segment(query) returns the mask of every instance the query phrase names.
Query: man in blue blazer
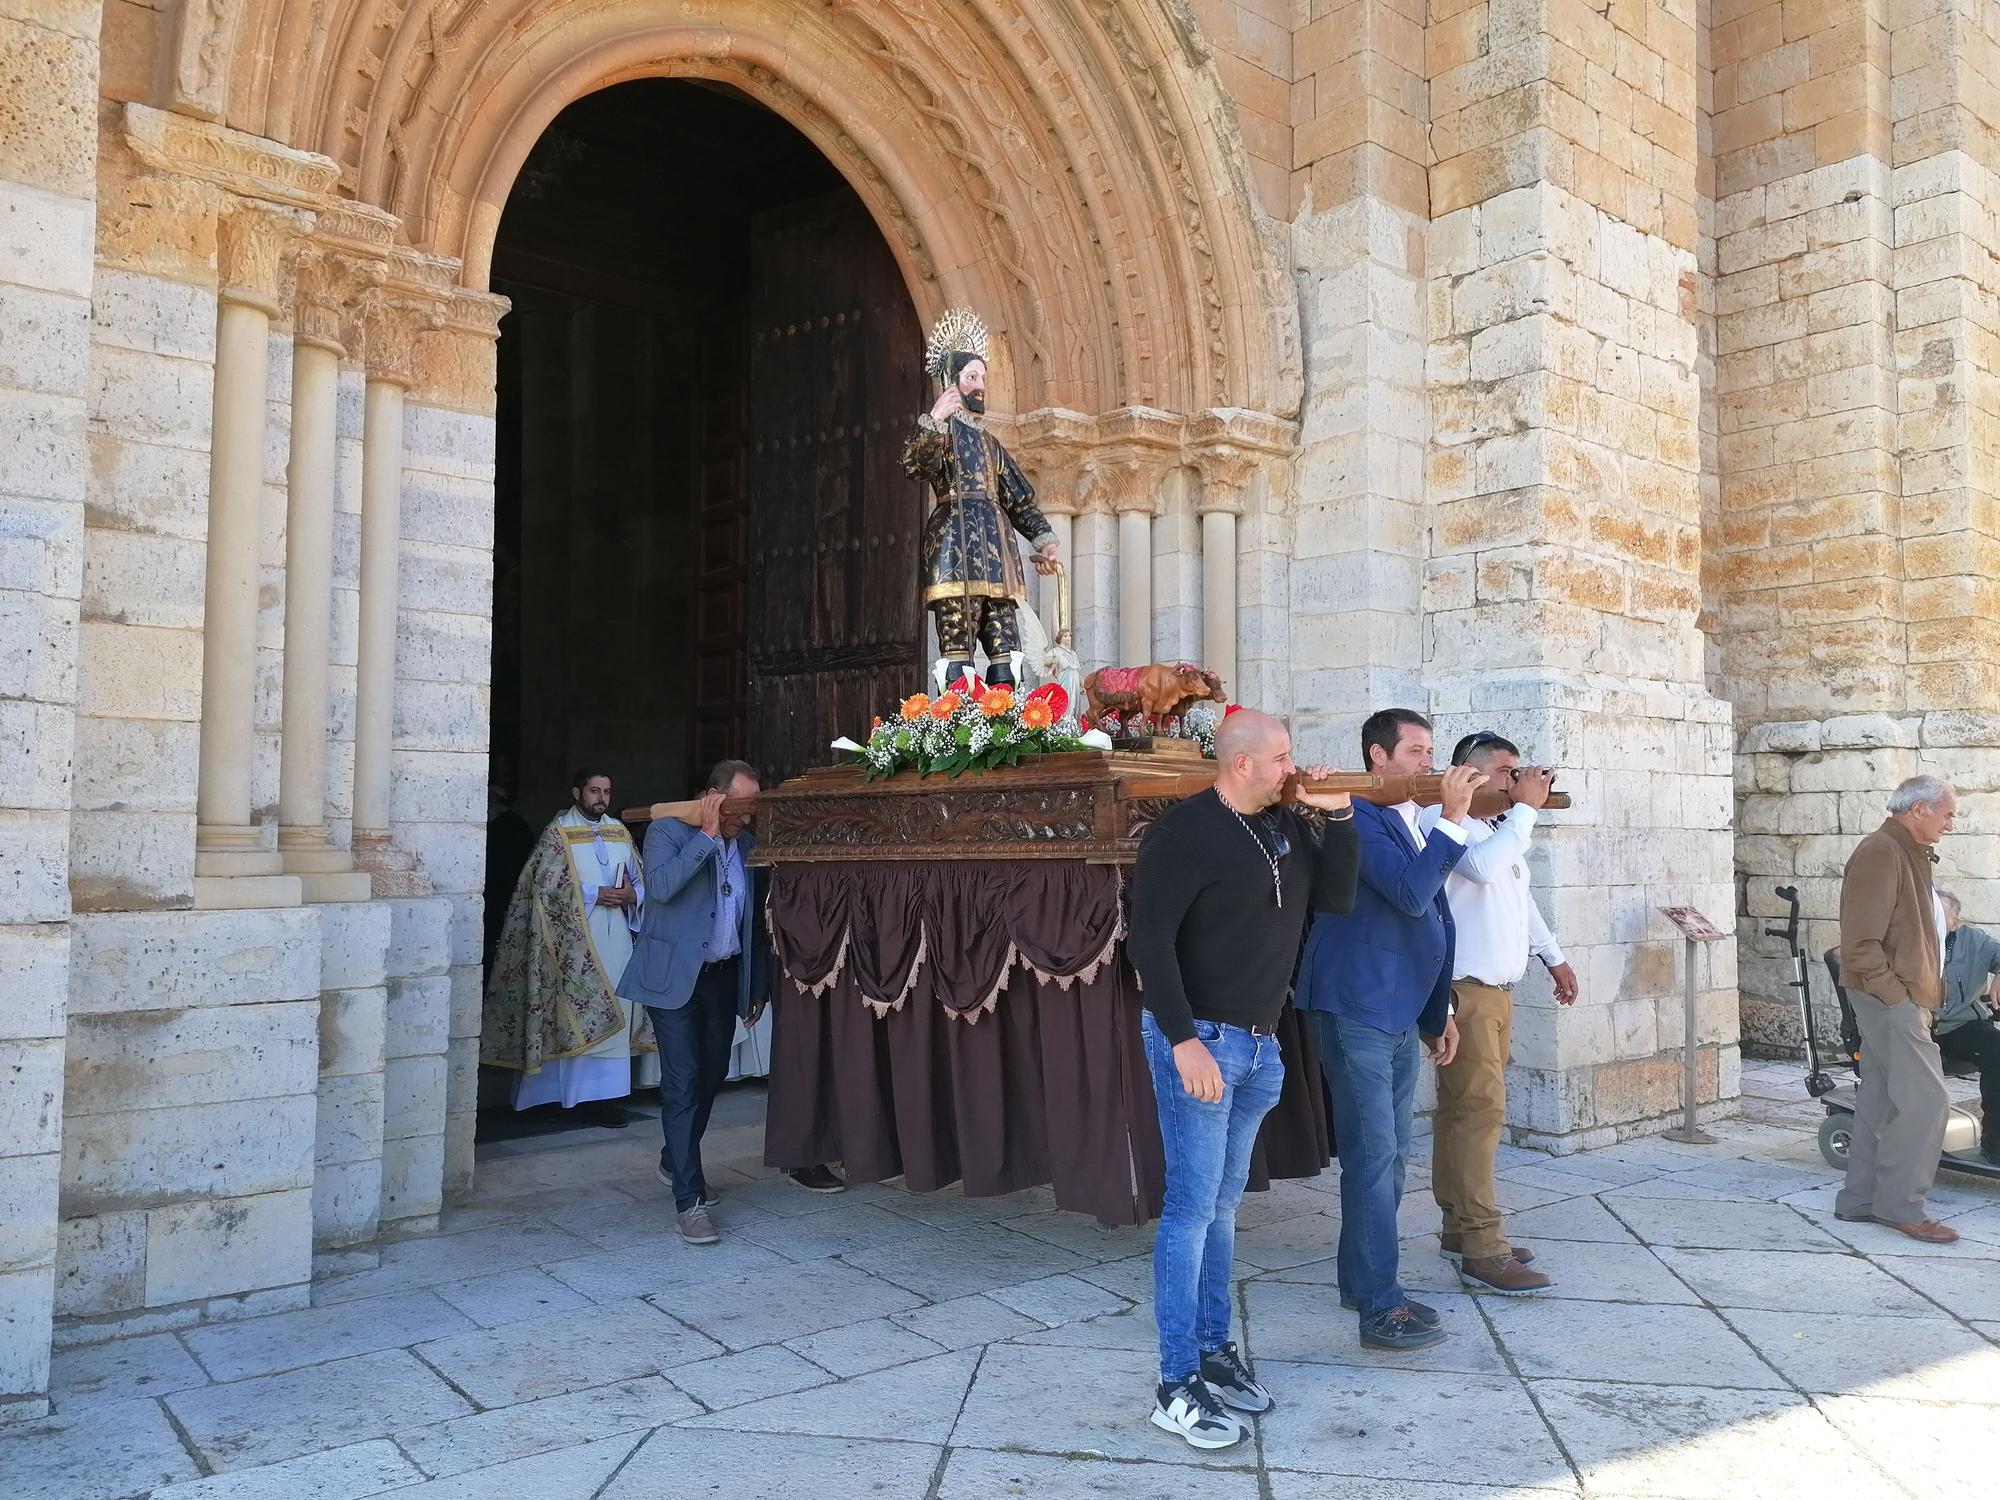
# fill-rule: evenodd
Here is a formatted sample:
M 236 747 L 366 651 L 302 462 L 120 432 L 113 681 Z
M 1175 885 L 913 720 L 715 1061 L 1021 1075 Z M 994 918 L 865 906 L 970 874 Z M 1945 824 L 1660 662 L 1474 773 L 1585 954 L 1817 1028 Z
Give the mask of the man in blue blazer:
M 756 769 L 737 759 L 717 764 L 703 794 L 699 828 L 674 819 L 657 819 L 648 826 L 643 849 L 646 894 L 637 941 L 616 993 L 648 1008 L 660 1054 L 663 1143 L 658 1175 L 674 1189 L 678 1231 L 690 1244 L 709 1245 L 720 1240 L 708 1211 L 716 1197 L 704 1179 L 700 1148 L 715 1097 L 724 1081 L 738 1017 L 754 1025 L 769 995 L 771 962 L 762 921 L 767 872 L 747 868 L 747 856 L 755 843 L 747 813 L 723 813 L 724 799 L 752 797 L 761 789 Z M 816 1191 L 838 1191 L 843 1184 L 822 1166 L 793 1176 Z
M 1451 1063 L 1457 1035 L 1449 1010 L 1454 931 L 1443 885 L 1467 847 L 1461 822 L 1485 773 L 1466 765 L 1446 771 L 1440 820 L 1428 836 L 1419 830 L 1415 803 L 1386 807 L 1355 801 L 1361 875 L 1353 909 L 1345 914 L 1315 913 L 1306 941 L 1293 1000 L 1315 1032 L 1331 1094 L 1341 1171 L 1342 1216 L 1336 1273 L 1343 1305 L 1357 1309 L 1363 1345 L 1397 1352 L 1429 1347 L 1445 1337 L 1435 1310 L 1407 1298 L 1398 1280 L 1398 1215 L 1409 1151 L 1420 1041 L 1439 1067 Z M 1412 710 L 1388 709 L 1372 714 L 1361 730 L 1365 764 L 1378 774 L 1422 774 L 1431 771 L 1433 751 L 1429 721 Z

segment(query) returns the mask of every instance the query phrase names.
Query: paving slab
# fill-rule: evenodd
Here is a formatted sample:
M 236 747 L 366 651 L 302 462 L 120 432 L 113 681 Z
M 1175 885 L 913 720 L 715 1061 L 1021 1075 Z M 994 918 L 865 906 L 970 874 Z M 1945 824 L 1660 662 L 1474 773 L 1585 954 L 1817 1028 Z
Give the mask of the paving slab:
M 933 1445 L 671 1427 L 650 1435 L 603 1491 L 599 1500 L 661 1500 L 665 1497 L 720 1496 L 732 1500 L 801 1500 L 801 1496 L 843 1500 L 923 1500 L 939 1464 L 941 1450 Z M 542 1495 L 524 1489 L 521 1500 L 547 1500 Z
M 1614 1213 L 1643 1243 L 1676 1247 L 1766 1250 L 1818 1250 L 1844 1254 L 1849 1247 L 1817 1226 L 1811 1217 L 1784 1203 L 1731 1200 L 1696 1203 L 1660 1199 L 1620 1198 L 1613 1206 Z
M 1235 1260 L 1266 1271 L 1323 1260 L 1337 1251 L 1339 1234 L 1339 1217 L 1330 1213 L 1314 1213 L 1289 1218 L 1249 1230 L 1239 1228 L 1235 1242 Z
M 1993 1405 L 2000 1404 L 2000 1351 L 1980 1334 L 1943 1315 L 1929 1319 L 1731 1309 L 1724 1312 L 1727 1321 L 1798 1387 L 1812 1393 L 1848 1393 Z
M 586 1254 L 594 1248 L 588 1242 L 541 1221 L 528 1220 L 457 1234 L 407 1240 L 382 1246 L 379 1266 L 314 1286 L 313 1299 L 316 1306 L 463 1280 L 469 1277 Z
M 1008 1341 L 1020 1344 L 1138 1351 L 1155 1356 L 1158 1348 L 1158 1331 L 1150 1298 L 1127 1311 L 1022 1334 Z
M 1580 1492 L 1573 1484 L 1562 1487 L 1529 1487 L 1499 1484 L 1465 1484 L 1373 1479 L 1361 1480 L 1272 1469 L 1269 1474 L 1271 1500 L 1573 1500 Z
M 1017 1337 L 1042 1328 L 1043 1324 L 983 1294 L 952 1299 L 908 1312 L 891 1314 L 892 1322 L 948 1349 L 958 1349 Z
M 794 1262 L 818 1260 L 877 1247 L 920 1241 L 933 1232 L 926 1227 L 893 1213 L 873 1202 L 842 1203 L 819 1213 L 783 1217 L 765 1214 L 739 1228 L 722 1219 L 722 1232 L 770 1250 Z
M 109 1402 L 162 1395 L 207 1384 L 208 1376 L 172 1334 L 157 1334 L 56 1351 L 52 1354 L 48 1393 L 56 1412 L 63 1413 Z
M 405 1351 L 386 1351 L 352 1357 L 293 1371 L 180 1393 L 163 1398 L 175 1419 L 216 1471 L 246 1468 L 382 1436 L 402 1428 L 470 1413 L 472 1405 L 417 1359 Z
M 1654 1253 L 1705 1300 L 1719 1306 L 1759 1309 L 1934 1316 L 1936 1307 L 1858 1254 L 1836 1255 L 1799 1252 L 1657 1248 Z
M 908 1362 L 942 1352 L 943 1346 L 883 1318 L 802 1336 L 783 1345 L 835 1375 L 845 1377 Z
M 1991 1495 L 2000 1466 L 2000 1424 L 1993 1421 L 1990 1409 L 1864 1396 L 1850 1395 L 1825 1398 L 1821 1404 L 1829 1420 L 1877 1465 L 1894 1475 L 1911 1493 L 1922 1496 L 1964 1496 Z
M 723 1352 L 713 1341 L 682 1325 L 647 1302 L 635 1299 L 596 1308 L 587 1317 L 565 1314 L 464 1333 L 419 1345 L 415 1351 L 485 1408 L 502 1407 L 670 1370 Z
M 696 1403 L 660 1376 L 647 1376 L 486 1411 L 426 1426 L 401 1430 L 393 1436 L 398 1447 L 431 1478 L 453 1475 L 552 1450 L 580 1445 L 627 1432 L 638 1432 L 701 1413 Z
M 1155 1226 L 1106 1226 L 1082 1214 L 1053 1210 L 996 1221 L 1000 1227 L 1067 1250 L 1096 1264 L 1151 1253 Z
M 1535 1399 L 1581 1471 L 1587 1494 L 1668 1498 L 1675 1500 L 1724 1500 L 1753 1496 L 1766 1500 L 1908 1500 L 1906 1496 L 1822 1415 L 1801 1397 L 1778 1392 L 1651 1386 L 1614 1386 L 1538 1380 Z
M 767 1398 L 827 1383 L 834 1378 L 822 1367 L 780 1345 L 771 1345 L 680 1366 L 673 1371 L 673 1382 L 711 1411 L 741 1406 Z
M 540 1269 L 592 1302 L 615 1303 L 637 1296 L 684 1291 L 714 1283 L 754 1277 L 767 1278 L 791 1271 L 794 1263 L 772 1251 L 740 1238 L 709 1246 L 691 1246 L 675 1237 L 548 1263 Z
M 1699 1300 L 1660 1260 L 1650 1248 L 1633 1243 L 1609 1243 L 1551 1240 L 1538 1242 L 1536 1267 L 1552 1277 L 1554 1285 L 1538 1294 L 1537 1298 L 1663 1304 L 1691 1304 Z M 1506 1294 L 1495 1294 L 1466 1282 L 1451 1273 L 1458 1288 L 1479 1296 L 1507 1300 Z
M 989 1228 L 977 1231 L 934 1231 L 924 1237 L 861 1250 L 842 1256 L 847 1263 L 937 1302 L 1091 1266 L 1084 1257 L 1032 1237 Z
M 1637 1243 L 1635 1237 L 1609 1209 L 1592 1197 L 1575 1197 L 1509 1216 L 1503 1225 L 1510 1242 L 1518 1240 L 1539 1251 L 1542 1242 L 1547 1240 L 1623 1244 Z
M 151 1500 L 359 1500 L 422 1481 L 425 1474 L 407 1460 L 391 1440 L 377 1439 L 319 1451 L 273 1464 L 176 1484 L 154 1491 Z
M 429 1290 L 320 1306 L 241 1322 L 211 1324 L 191 1329 L 182 1335 L 204 1367 L 219 1381 L 232 1381 L 295 1369 L 361 1354 L 397 1348 L 475 1328 L 474 1321 Z
M 956 1448 L 949 1456 L 935 1500 L 998 1500 L 1002 1497 L 1030 1497 L 1034 1500 L 1109 1500 L 1193 1500 L 1259 1500 L 1258 1476 L 1253 1473 L 1229 1471 L 1205 1473 L 1194 1487 L 1184 1466 L 1069 1456 L 1052 1456 Z M 1328 1500 L 1323 1490 L 1314 1500 Z
M 1697 1306 L 1670 1306 L 1521 1297 L 1481 1297 L 1480 1302 L 1506 1352 L 1522 1376 L 1587 1381 L 1706 1385 L 1753 1389 L 1786 1389 L 1786 1382 L 1714 1310 Z
M 1898 1255 L 1875 1257 L 1877 1265 L 1962 1319 L 2000 1320 L 2000 1268 L 1989 1261 Z
M 952 1446 L 1156 1461 L 1202 1467 L 1246 1467 L 1255 1464 L 1255 1450 L 1248 1438 L 1232 1448 L 1205 1453 L 1149 1423 L 1157 1380 L 1157 1356 L 1133 1351 L 998 1344 L 988 1346 L 951 1437 Z
M 608 1438 L 500 1463 L 390 1492 L 399 1500 L 593 1500 L 644 1439 L 643 1433 L 631 1432 Z
M 537 1268 L 529 1267 L 439 1285 L 431 1290 L 481 1328 L 490 1328 L 541 1317 L 587 1312 L 595 1306 L 588 1298 Z
M 1451 1373 L 1266 1362 L 1259 1367 L 1263 1382 L 1288 1396 L 1260 1420 L 1264 1460 L 1271 1467 L 1367 1480 L 1415 1480 L 1512 1487 L 1565 1483 L 1572 1473 L 1519 1381 Z
M 40 1421 L 0 1429 L 0 1491 L 10 1500 L 120 1500 L 165 1485 L 199 1476 L 201 1472 L 155 1401 L 132 1400 L 85 1408 L 72 1415 L 58 1414 Z
M 952 1189 L 920 1194 L 902 1190 L 890 1191 L 876 1201 L 887 1210 L 932 1228 L 949 1231 L 1056 1211 L 1053 1194 L 1047 1188 L 1031 1188 L 1010 1194 L 972 1198 Z
M 810 1389 L 773 1397 L 686 1421 L 682 1426 L 851 1438 L 879 1438 L 942 1444 L 950 1436 L 982 1353 L 976 1349 L 941 1355 Z
M 1463 1288 L 1454 1266 L 1442 1257 L 1436 1236 L 1423 1236 L 1402 1240 L 1399 1246 L 1398 1276 L 1406 1291 L 1418 1294 L 1421 1300 L 1430 1300 L 1430 1293 L 1457 1292 Z M 1338 1287 L 1337 1255 L 1325 1259 L 1259 1273 L 1253 1279 L 1261 1281 L 1277 1281 Z
M 1122 1311 L 1130 1305 L 1127 1299 L 1073 1275 L 1061 1274 L 1011 1287 L 997 1288 L 985 1294 L 993 1300 L 1043 1325 L 1052 1326 Z
M 1427 1299 L 1438 1310 L 1449 1338 L 1442 1344 L 1409 1353 L 1390 1353 L 1366 1348 L 1360 1344 L 1357 1313 L 1341 1309 L 1331 1288 L 1258 1280 L 1245 1286 L 1243 1345 L 1255 1362 L 1276 1361 L 1343 1364 L 1372 1368 L 1420 1369 L 1505 1377 L 1509 1372 L 1471 1296 L 1438 1293 Z
M 837 1261 L 786 1267 L 782 1280 L 762 1276 L 691 1287 L 677 1287 L 654 1294 L 658 1307 L 695 1327 L 731 1351 L 782 1342 L 845 1324 L 863 1321 L 920 1306 L 924 1298 Z

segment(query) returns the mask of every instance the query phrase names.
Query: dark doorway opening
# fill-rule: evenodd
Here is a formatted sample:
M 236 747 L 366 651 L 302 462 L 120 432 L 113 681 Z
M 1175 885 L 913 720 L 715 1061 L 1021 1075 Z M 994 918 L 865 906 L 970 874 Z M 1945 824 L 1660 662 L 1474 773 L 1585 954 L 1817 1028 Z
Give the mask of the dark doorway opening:
M 778 778 L 826 761 L 831 737 L 864 729 L 886 694 L 900 696 L 921 671 L 922 623 L 914 593 L 916 534 L 927 500 L 896 466 L 906 428 L 924 400 L 920 329 L 894 261 L 857 196 L 814 146 L 780 117 L 722 85 L 643 79 L 590 95 L 563 111 L 528 158 L 499 227 L 492 285 L 514 301 L 500 340 L 492 745 L 518 809 L 534 824 L 565 805 L 569 772 L 584 761 L 607 765 L 621 804 L 688 795 L 714 759 L 741 755 Z
M 777 115 L 725 85 L 640 79 L 582 98 L 557 117 L 527 158 L 495 239 L 492 288 L 513 300 L 499 342 L 492 686 L 493 779 L 510 800 L 509 837 L 489 841 L 488 954 L 526 853 L 518 844 L 568 804 L 571 770 L 592 764 L 612 775 L 615 808 L 692 795 L 715 760 L 740 756 L 761 767 L 768 785 L 831 759 L 830 739 L 857 733 L 920 679 L 924 628 L 915 591 L 917 537 L 929 497 L 899 470 L 902 437 L 925 402 L 921 330 L 895 260 L 857 195 L 813 144 Z

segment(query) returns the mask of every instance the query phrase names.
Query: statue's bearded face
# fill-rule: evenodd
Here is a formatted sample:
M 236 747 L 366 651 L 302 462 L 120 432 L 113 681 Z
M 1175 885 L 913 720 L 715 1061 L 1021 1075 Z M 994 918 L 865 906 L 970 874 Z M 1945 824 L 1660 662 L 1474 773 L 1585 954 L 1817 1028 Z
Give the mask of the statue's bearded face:
M 974 358 L 962 368 L 958 376 L 956 387 L 961 397 L 965 410 L 975 414 L 983 413 L 986 408 L 986 367 L 984 361 Z

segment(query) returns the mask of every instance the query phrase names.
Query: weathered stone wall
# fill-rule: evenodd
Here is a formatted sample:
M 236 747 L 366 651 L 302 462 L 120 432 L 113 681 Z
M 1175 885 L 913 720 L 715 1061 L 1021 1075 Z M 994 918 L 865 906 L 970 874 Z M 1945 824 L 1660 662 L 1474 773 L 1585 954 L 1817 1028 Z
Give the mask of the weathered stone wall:
M 85 439 L 94 218 L 98 0 L 0 0 L 0 1205 L 0 1424 L 45 1413 L 61 1135 L 71 907 L 66 877 L 76 791 L 73 775 L 83 528 L 88 461 Z
M 1496 728 L 1563 772 L 1578 799 L 1534 853 L 1539 889 L 1583 986 L 1578 1006 L 1559 1011 L 1534 984 L 1519 998 L 1510 1116 L 1516 1138 L 1565 1150 L 1650 1127 L 1679 1103 L 1683 1022 L 1679 943 L 1658 907 L 1688 903 L 1718 915 L 1731 909 L 1727 706 L 1706 692 L 1698 615 L 1701 548 L 1695 132 L 1697 58 L 1692 4 L 1633 3 L 1600 10 L 1562 0 L 1490 0 L 1431 6 L 1429 320 L 1430 441 L 1424 671 L 1442 742 L 1473 728 Z M 1733 945 L 1706 950 L 1698 977 L 1698 1097 L 1714 1105 L 1734 1098 L 1737 1031 Z
M 1943 1 L 1829 0 L 1816 4 L 1716 6 L 1714 37 L 1720 641 L 1722 691 L 1738 704 L 1742 899 L 1745 1042 L 1795 1048 L 1800 1035 L 1782 945 L 1762 934 L 1777 883 L 1798 883 L 1815 955 L 1834 941 L 1839 870 L 1856 838 L 1880 821 L 1884 796 L 1903 775 L 1949 767 L 1980 789 L 1992 781 L 1977 728 L 2000 696 L 2000 636 L 1994 624 L 1995 505 L 1994 259 L 1995 14 L 1990 6 Z M 1947 843 L 1942 876 L 1969 884 L 1971 921 L 2000 921 L 2000 905 L 1986 897 L 1976 839 Z

